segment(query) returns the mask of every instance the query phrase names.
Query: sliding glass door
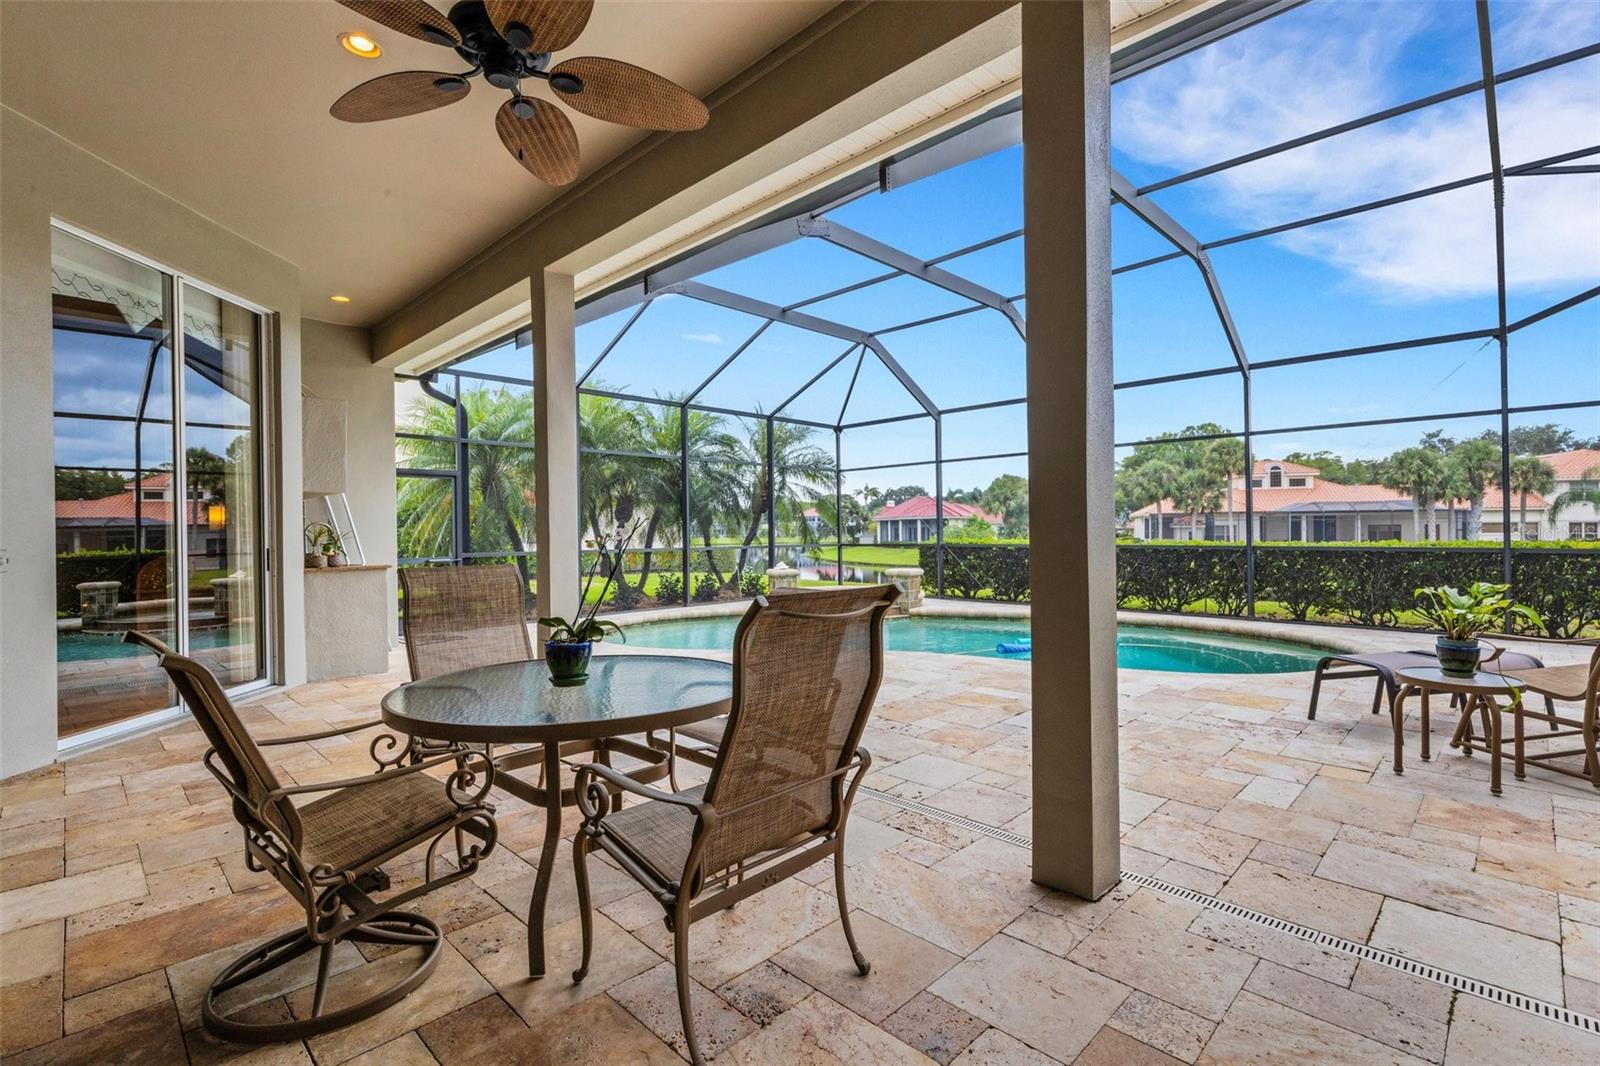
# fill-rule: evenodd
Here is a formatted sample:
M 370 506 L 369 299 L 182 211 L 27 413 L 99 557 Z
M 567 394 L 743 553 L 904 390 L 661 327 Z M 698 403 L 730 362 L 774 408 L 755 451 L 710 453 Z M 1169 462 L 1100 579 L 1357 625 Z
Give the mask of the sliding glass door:
M 176 698 L 151 657 L 120 641 L 124 631 L 137 628 L 202 661 L 231 689 L 262 682 L 268 677 L 262 459 L 263 316 L 252 309 L 64 229 L 53 231 L 52 293 L 56 479 L 58 730 L 66 738 L 171 707 Z

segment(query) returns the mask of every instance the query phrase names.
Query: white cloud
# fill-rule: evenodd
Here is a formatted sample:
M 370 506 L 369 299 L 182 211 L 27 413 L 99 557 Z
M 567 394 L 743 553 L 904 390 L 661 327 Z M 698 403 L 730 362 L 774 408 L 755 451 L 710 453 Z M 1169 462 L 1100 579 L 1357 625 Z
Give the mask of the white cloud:
M 714 345 L 720 345 L 724 343 L 721 335 L 715 332 L 701 332 L 697 333 L 686 333 L 680 334 L 680 339 Z
M 1116 140 L 1119 149 L 1144 162 L 1181 170 L 1199 167 L 1390 106 L 1414 92 L 1388 83 L 1421 53 L 1403 51 L 1429 32 L 1426 9 L 1389 5 L 1379 20 L 1363 5 L 1325 7 L 1314 37 L 1307 23 L 1274 20 L 1123 84 L 1117 99 Z M 1190 186 L 1237 233 L 1479 174 L 1490 169 L 1482 98 L 1475 94 L 1201 179 Z M 1386 300 L 1415 301 L 1458 298 L 1495 291 L 1494 234 L 1490 186 L 1484 184 L 1268 238 L 1282 248 L 1328 263 L 1368 294 Z M 1600 176 L 1564 175 L 1507 180 L 1507 276 L 1513 288 L 1565 292 L 1600 279 Z M 1589 59 L 1500 86 L 1498 97 L 1504 163 L 1510 166 L 1600 142 L 1600 59 Z M 1500 31 L 1517 62 L 1578 46 L 1594 31 L 1572 17 L 1551 21 L 1548 8 L 1513 8 Z

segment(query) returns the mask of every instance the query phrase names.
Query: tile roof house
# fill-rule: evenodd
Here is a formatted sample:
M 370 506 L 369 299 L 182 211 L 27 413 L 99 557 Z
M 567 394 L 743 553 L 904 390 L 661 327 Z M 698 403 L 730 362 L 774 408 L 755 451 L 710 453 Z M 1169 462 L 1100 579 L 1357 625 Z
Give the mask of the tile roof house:
M 1555 489 L 1551 496 L 1553 514 L 1547 514 L 1547 536 L 1554 539 L 1600 540 L 1600 508 L 1590 502 L 1567 502 L 1557 510 L 1555 505 L 1563 495 L 1584 488 L 1592 491 L 1600 488 L 1600 449 L 1592 448 L 1545 454 L 1540 456 L 1555 472 Z
M 1263 459 L 1254 462 L 1250 478 L 1258 541 L 1349 541 L 1463 539 L 1469 501 L 1444 502 L 1424 513 L 1423 529 L 1414 529 L 1411 498 L 1406 493 L 1375 484 L 1342 484 L 1326 480 L 1316 468 L 1283 460 Z M 1246 503 L 1245 482 L 1239 475 L 1214 510 L 1195 516 L 1180 511 L 1170 498 L 1138 509 L 1129 516 L 1135 538 L 1142 540 L 1244 540 Z M 1550 501 L 1536 492 L 1525 499 L 1529 538 L 1600 539 L 1593 506 L 1577 504 L 1550 519 Z M 1584 471 L 1600 468 L 1600 450 L 1582 450 L 1540 456 L 1557 473 L 1554 499 L 1578 483 Z M 1491 486 L 1484 497 L 1481 538 L 1494 541 L 1502 535 L 1503 496 L 1499 488 Z M 1512 536 L 1523 536 L 1518 527 L 1523 506 L 1522 494 L 1512 493 Z
M 938 510 L 934 497 L 919 495 L 881 509 L 872 517 L 875 543 L 920 542 L 931 539 L 936 535 L 936 517 Z M 951 524 L 960 525 L 975 517 L 990 525 L 997 533 L 1003 521 L 1003 517 L 990 514 L 977 505 L 945 500 L 943 507 L 943 521 L 947 529 Z
M 54 502 L 58 552 L 134 549 L 136 531 L 140 534 L 139 548 L 158 551 L 166 549 L 168 533 L 177 513 L 172 495 L 172 474 L 163 472 L 148 475 L 138 482 L 128 479 L 125 492 L 94 499 L 59 499 Z M 211 500 L 188 500 L 187 507 L 189 550 L 197 566 L 210 562 L 219 565 L 226 552 L 226 508 L 214 508 Z

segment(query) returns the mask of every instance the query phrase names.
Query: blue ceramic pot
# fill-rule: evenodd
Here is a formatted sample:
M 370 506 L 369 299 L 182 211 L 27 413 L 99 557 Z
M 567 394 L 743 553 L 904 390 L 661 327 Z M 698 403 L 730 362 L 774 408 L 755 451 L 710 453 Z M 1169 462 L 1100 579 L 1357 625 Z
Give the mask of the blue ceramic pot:
M 1449 677 L 1470 678 L 1476 671 L 1481 652 L 1479 642 L 1476 638 L 1469 640 L 1453 640 L 1440 635 L 1436 640 L 1436 653 L 1441 672 Z
M 545 659 L 552 683 L 559 686 L 582 685 L 587 679 L 587 670 L 592 652 L 592 642 L 567 642 L 545 641 Z

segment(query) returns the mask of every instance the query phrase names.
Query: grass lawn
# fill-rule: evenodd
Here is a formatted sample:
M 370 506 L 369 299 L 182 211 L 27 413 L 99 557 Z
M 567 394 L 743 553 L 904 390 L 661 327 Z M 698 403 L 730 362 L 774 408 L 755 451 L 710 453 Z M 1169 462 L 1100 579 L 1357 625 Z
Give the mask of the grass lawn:
M 843 551 L 843 562 L 847 565 L 879 568 L 918 565 L 920 553 L 918 548 L 898 548 L 846 545 Z M 824 559 L 830 557 L 824 552 Z

